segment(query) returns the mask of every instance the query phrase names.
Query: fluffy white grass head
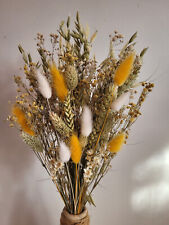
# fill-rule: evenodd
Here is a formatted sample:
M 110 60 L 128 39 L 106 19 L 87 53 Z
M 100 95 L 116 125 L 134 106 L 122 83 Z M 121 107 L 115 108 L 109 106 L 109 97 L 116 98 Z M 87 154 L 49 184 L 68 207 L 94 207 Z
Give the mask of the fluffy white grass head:
M 82 135 L 87 137 L 92 131 L 92 126 L 93 128 L 92 123 L 93 125 L 92 113 L 88 106 L 84 106 L 83 109 L 83 110 L 81 118 L 81 133 Z
M 59 157 L 62 162 L 68 162 L 70 158 L 71 154 L 69 149 L 67 145 L 63 142 L 60 142 L 59 155 Z
M 119 97 L 112 103 L 111 108 L 113 111 L 119 111 L 120 110 L 122 106 L 127 105 L 128 105 L 130 96 L 130 92 L 125 92 L 127 93 L 124 93 Z
M 38 83 L 38 88 L 43 97 L 47 99 L 51 98 L 52 94 L 52 91 L 47 79 L 40 71 L 38 71 L 36 72 L 36 76 Z

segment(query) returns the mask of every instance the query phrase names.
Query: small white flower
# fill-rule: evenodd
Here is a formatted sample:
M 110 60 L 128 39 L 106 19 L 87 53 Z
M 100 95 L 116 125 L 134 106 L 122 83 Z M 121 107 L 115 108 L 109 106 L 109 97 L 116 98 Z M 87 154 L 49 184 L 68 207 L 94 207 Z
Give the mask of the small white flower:
M 63 168 L 64 164 L 60 161 L 59 161 L 55 163 L 55 171 L 59 171 L 58 170 Z
M 90 183 L 91 181 L 91 179 L 86 177 L 85 179 L 84 177 L 84 181 L 87 183 Z
M 84 169 L 84 179 L 86 183 L 89 183 L 91 179 L 92 175 L 92 171 L 91 168 L 87 167 L 88 168 Z
M 101 158 L 99 156 L 95 156 L 93 160 L 95 164 L 100 165 L 101 163 Z
M 93 163 L 90 161 L 88 161 L 87 164 L 87 168 L 91 168 L 90 169 L 93 167 Z
M 91 149 L 87 151 L 87 155 L 91 156 L 92 155 L 94 154 L 94 150 L 92 149 Z

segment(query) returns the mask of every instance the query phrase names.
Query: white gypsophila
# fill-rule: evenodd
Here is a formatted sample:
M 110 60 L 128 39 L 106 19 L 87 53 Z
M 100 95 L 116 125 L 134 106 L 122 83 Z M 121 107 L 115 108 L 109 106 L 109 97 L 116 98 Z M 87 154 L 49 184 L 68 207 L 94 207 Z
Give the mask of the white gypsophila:
M 68 162 L 70 158 L 71 154 L 69 149 L 67 145 L 63 142 L 60 143 L 59 153 L 59 157 L 62 162 Z
M 103 157 L 106 151 L 107 147 L 107 142 L 104 147 L 100 148 L 100 151 L 99 151 L 101 159 Z
M 52 94 L 52 90 L 50 86 L 46 77 L 38 70 L 36 72 L 36 76 L 38 83 L 38 88 L 43 97 L 47 99 L 51 98 Z
M 52 159 L 50 160 L 49 161 L 49 168 L 51 176 L 55 177 L 57 172 L 58 171 L 63 169 L 64 163 L 60 161 L 55 161 Z
M 88 169 L 92 169 L 93 165 L 94 164 L 90 161 L 87 162 L 87 167 Z
M 62 170 L 64 165 L 64 163 L 60 161 L 56 162 L 55 163 L 54 168 L 55 166 L 55 171 Z
M 101 163 L 101 157 L 97 156 L 95 156 L 93 160 L 95 164 L 100 165 Z
M 127 93 L 124 93 L 119 97 L 112 103 L 111 108 L 113 111 L 118 111 L 123 107 L 121 106 L 128 105 L 130 96 L 130 92 L 125 92 Z
M 49 164 L 49 169 L 51 176 L 55 176 L 56 174 L 56 172 L 53 165 L 51 164 Z
M 83 110 L 81 118 L 81 134 L 84 136 L 88 137 L 89 135 L 92 131 L 93 124 L 92 113 L 88 106 L 84 106 L 83 109 Z
M 92 172 L 91 168 L 87 167 L 88 168 L 84 169 L 84 180 L 87 184 L 88 183 L 91 181 L 92 174 Z
M 92 149 L 91 149 L 87 151 L 87 155 L 93 155 L 94 154 L 94 150 Z

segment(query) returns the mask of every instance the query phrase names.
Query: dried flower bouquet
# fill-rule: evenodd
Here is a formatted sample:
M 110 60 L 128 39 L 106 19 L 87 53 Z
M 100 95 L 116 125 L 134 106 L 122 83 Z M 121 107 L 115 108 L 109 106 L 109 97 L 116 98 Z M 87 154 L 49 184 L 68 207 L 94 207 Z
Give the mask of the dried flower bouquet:
M 136 54 L 134 47 L 137 33 L 136 32 L 123 47 L 116 57 L 113 50 L 124 42 L 122 35 L 115 31 L 114 36 L 110 36 L 110 50 L 107 58 L 98 66 L 95 57 L 90 56 L 91 47 L 97 31 L 89 39 L 88 28 L 84 29 L 79 20 L 79 16 L 77 12 L 75 23 L 75 28 L 70 29 L 70 19 L 69 16 L 66 23 L 62 22 L 59 27 L 57 34 L 50 34 L 50 39 L 52 47 L 50 51 L 45 48 L 45 43 L 43 35 L 38 33 L 37 38 L 37 49 L 40 56 L 40 61 L 36 62 L 32 60 L 31 55 L 26 53 L 23 48 L 19 44 L 19 51 L 21 52 L 24 62 L 24 72 L 26 79 L 19 76 L 14 76 L 14 80 L 18 87 L 16 101 L 12 108 L 12 115 L 8 117 L 11 126 L 15 125 L 19 128 L 21 137 L 25 143 L 30 146 L 50 176 L 64 202 L 66 211 L 72 214 L 80 214 L 85 208 L 86 203 L 95 205 L 92 196 L 93 191 L 110 168 L 111 161 L 125 143 L 128 137 L 129 131 L 131 126 L 141 114 L 140 109 L 147 95 L 151 92 L 154 85 L 148 82 L 138 82 L 137 79 L 139 75 L 142 64 L 142 58 L 148 48 L 143 49 L 140 54 Z

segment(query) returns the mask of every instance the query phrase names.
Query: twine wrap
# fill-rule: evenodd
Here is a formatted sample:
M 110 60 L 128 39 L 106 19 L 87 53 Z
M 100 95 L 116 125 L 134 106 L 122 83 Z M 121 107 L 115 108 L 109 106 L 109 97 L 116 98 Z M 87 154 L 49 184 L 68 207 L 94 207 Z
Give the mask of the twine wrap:
M 77 215 L 69 214 L 65 208 L 64 208 L 61 214 L 60 223 L 60 225 L 89 225 L 89 217 L 88 212 L 86 208 L 84 210 L 81 214 Z

